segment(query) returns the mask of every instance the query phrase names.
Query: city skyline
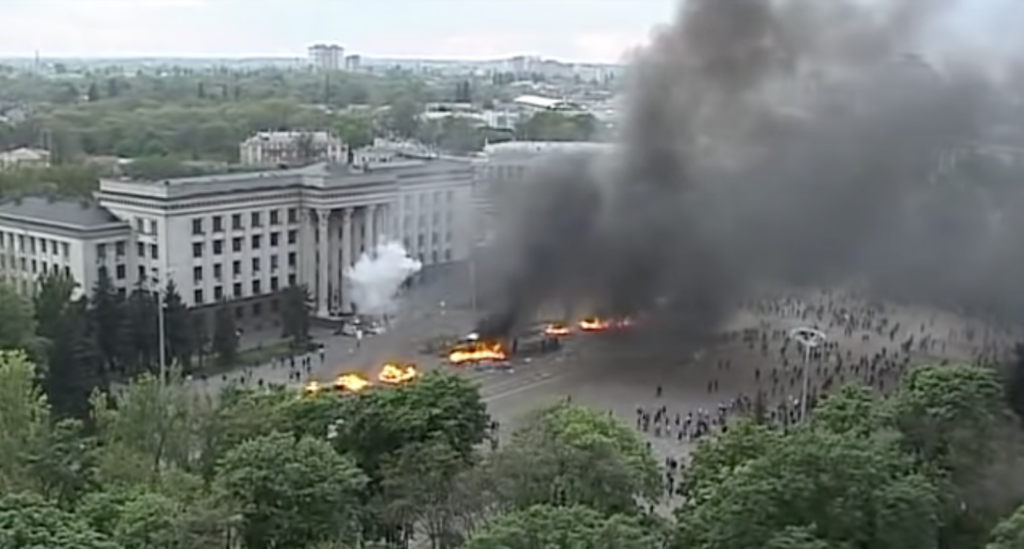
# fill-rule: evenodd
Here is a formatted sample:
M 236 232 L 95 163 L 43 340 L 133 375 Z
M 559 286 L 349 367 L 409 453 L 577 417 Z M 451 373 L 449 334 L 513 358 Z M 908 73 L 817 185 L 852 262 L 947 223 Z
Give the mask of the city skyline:
M 0 37 L 0 57 L 30 57 L 36 54 L 51 58 L 167 57 L 212 58 L 305 57 L 307 47 L 315 43 L 336 43 L 367 57 L 483 60 L 533 54 L 570 62 L 619 62 L 627 51 L 645 42 L 654 28 L 672 21 L 676 0 L 606 0 L 599 2 L 520 0 L 377 0 L 347 0 L 343 3 L 328 3 L 317 0 L 251 0 L 242 4 L 241 0 L 8 0 L 4 6 L 8 27 Z M 977 45 L 1006 51 L 1020 45 L 1012 33 L 994 32 L 995 25 L 1008 19 L 1009 0 L 968 0 L 945 18 L 934 36 L 940 41 L 945 30 L 956 29 L 958 44 L 964 36 Z

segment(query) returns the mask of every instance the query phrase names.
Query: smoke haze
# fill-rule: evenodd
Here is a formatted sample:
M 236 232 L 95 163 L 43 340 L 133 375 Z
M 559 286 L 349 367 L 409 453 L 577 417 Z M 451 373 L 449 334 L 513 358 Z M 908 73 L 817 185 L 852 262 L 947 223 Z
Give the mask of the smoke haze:
M 1024 229 L 1024 182 L 1017 171 L 995 160 L 972 157 L 955 164 L 951 152 L 988 138 L 997 124 L 1024 117 L 992 76 L 1013 74 L 1020 60 L 980 56 L 976 51 L 954 56 L 956 36 L 942 35 L 942 60 L 919 56 L 928 41 L 936 41 L 934 24 L 958 4 L 955 0 L 867 2 L 850 0 L 688 0 L 672 24 L 660 30 L 634 61 L 619 141 L 608 154 L 582 154 L 553 159 L 502 203 L 502 222 L 484 268 L 493 314 L 481 322 L 480 333 L 501 333 L 529 320 L 543 303 L 563 302 L 578 310 L 603 314 L 650 313 L 653 325 L 699 337 L 701 330 L 714 330 L 737 303 L 765 285 L 821 286 L 855 283 L 874 295 L 1019 319 L 1024 315 L 1024 247 L 1016 241 Z
M 397 309 L 395 297 L 402 283 L 422 268 L 422 263 L 410 257 L 400 242 L 388 242 L 379 245 L 371 252 L 363 253 L 355 264 L 346 271 L 345 275 L 351 285 L 353 292 L 353 301 L 360 314 L 375 315 L 394 314 Z

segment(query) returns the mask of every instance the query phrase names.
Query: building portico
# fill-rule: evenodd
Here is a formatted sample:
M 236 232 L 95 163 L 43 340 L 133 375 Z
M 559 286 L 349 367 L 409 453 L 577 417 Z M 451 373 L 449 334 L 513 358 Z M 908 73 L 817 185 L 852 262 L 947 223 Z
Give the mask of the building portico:
M 304 280 L 316 304 L 315 309 L 317 316 L 326 318 L 353 312 L 353 306 L 346 274 L 364 253 L 372 253 L 375 246 L 396 237 L 387 233 L 387 228 L 393 225 L 390 218 L 392 205 L 386 202 L 357 205 L 350 205 L 310 210 L 308 217 L 311 223 L 315 223 L 315 229 L 308 232 L 313 235 L 309 249 L 314 249 Z

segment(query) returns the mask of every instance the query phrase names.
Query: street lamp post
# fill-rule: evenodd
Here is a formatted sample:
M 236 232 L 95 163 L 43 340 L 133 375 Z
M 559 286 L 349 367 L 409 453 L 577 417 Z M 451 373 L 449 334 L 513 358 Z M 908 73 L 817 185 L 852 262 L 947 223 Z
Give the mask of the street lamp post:
M 825 333 L 819 330 L 808 327 L 799 327 L 790 331 L 789 336 L 804 348 L 804 357 L 802 379 L 801 402 L 801 420 L 806 419 L 809 391 L 809 383 L 810 357 L 812 350 L 818 347 L 826 341 L 827 337 Z

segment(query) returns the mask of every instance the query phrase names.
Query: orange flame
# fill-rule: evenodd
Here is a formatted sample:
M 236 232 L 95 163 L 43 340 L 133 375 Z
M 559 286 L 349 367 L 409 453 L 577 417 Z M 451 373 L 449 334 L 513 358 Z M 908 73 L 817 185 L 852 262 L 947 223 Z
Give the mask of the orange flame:
M 307 383 L 303 388 L 303 393 L 308 396 L 312 396 L 317 394 L 321 392 L 323 388 L 320 382 L 313 380 Z
M 501 343 L 492 341 L 477 341 L 457 346 L 452 349 L 448 356 L 449 360 L 452 364 L 461 364 L 469 362 L 498 361 L 505 361 L 508 357 L 507 353 Z
M 544 330 L 545 335 L 553 337 L 562 337 L 567 336 L 571 334 L 571 329 L 567 325 L 560 323 L 553 323 L 547 325 Z
M 354 392 L 362 391 L 371 385 L 370 381 L 360 374 L 354 373 L 345 374 L 339 375 L 334 382 L 334 388 L 338 390 Z
M 588 332 L 601 331 L 607 330 L 611 327 L 611 323 L 607 320 L 596 317 L 588 317 L 579 321 L 579 326 L 580 330 Z
M 403 365 L 392 363 L 385 363 L 378 376 L 380 382 L 390 385 L 397 385 L 412 381 L 420 374 L 414 364 L 407 364 Z

